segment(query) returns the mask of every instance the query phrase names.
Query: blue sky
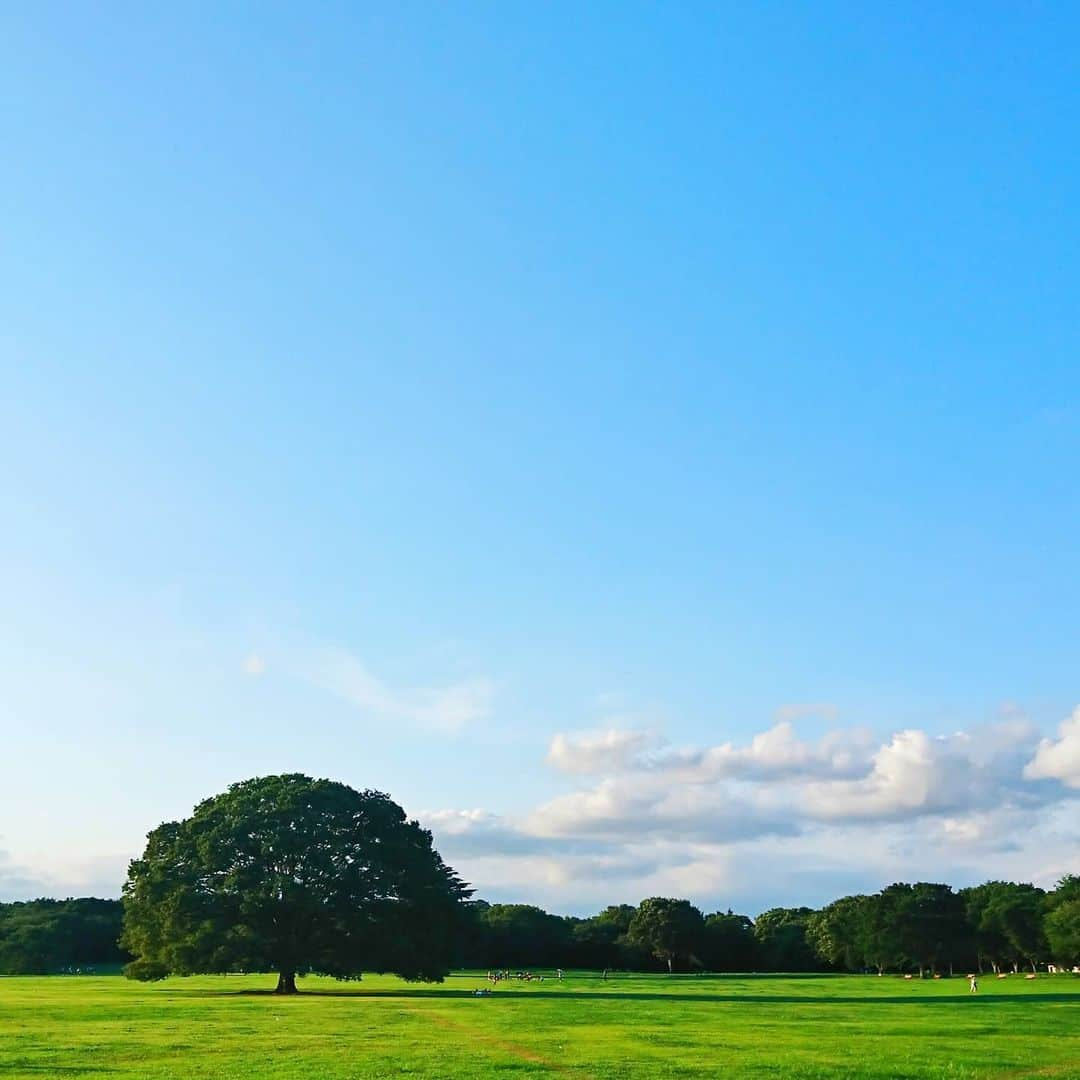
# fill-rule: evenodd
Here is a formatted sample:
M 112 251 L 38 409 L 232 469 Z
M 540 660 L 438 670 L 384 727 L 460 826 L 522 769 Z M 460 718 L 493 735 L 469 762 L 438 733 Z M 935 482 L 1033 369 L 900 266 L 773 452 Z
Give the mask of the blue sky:
M 0 799 L 0 895 L 116 890 L 146 831 L 237 778 L 297 769 L 386 790 L 432 826 L 446 855 L 486 895 L 575 911 L 660 891 L 747 909 L 822 899 L 916 874 L 961 882 L 1010 873 L 1047 882 L 1074 866 L 1080 761 L 1080 595 L 1077 14 L 1067 5 L 700 5 L 447 5 L 37 5 L 1 15 L 0 437 L 6 477 L 0 511 L 0 717 L 8 755 Z

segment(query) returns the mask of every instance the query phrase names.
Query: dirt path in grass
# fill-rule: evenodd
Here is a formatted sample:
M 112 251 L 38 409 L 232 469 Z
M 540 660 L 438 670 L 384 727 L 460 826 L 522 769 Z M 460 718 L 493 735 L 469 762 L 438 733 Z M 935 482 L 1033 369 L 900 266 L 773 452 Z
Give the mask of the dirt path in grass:
M 479 1031 L 470 1025 L 449 1018 L 440 1014 L 406 1006 L 406 1010 L 444 1030 L 453 1032 L 485 1047 L 496 1050 L 561 1075 L 572 1075 L 571 1070 L 530 1048 L 508 1040 Z
M 1074 1077 L 1080 1075 L 1080 1061 L 1066 1062 L 1033 1069 L 1020 1069 L 1001 1074 L 1002 1080 L 1009 1080 L 1009 1078 L 1021 1078 L 1044 1077 Z

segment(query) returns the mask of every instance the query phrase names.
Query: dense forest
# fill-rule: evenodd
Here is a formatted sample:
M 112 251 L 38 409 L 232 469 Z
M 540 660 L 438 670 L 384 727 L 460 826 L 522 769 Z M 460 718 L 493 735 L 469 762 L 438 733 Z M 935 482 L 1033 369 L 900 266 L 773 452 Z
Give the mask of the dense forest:
M 589 918 L 556 916 L 532 905 L 466 902 L 456 959 L 459 966 L 477 968 L 569 968 L 690 971 L 816 971 L 948 973 L 952 971 L 1037 969 L 1051 963 L 1068 969 L 1080 964 L 1080 876 L 1070 875 L 1048 892 L 1031 885 L 997 881 L 959 890 L 937 883 L 893 884 L 875 894 L 842 897 L 818 911 L 807 907 L 770 909 L 754 919 L 731 911 L 704 914 L 687 900 L 650 898 L 637 905 L 613 905 Z M 0 974 L 52 973 L 110 969 L 127 960 L 117 943 L 122 921 L 122 903 L 116 900 L 72 899 L 0 904 Z
M 0 974 L 39 974 L 117 969 L 130 958 L 117 945 L 122 923 L 121 901 L 90 898 L 60 900 L 50 899 L 0 904 Z

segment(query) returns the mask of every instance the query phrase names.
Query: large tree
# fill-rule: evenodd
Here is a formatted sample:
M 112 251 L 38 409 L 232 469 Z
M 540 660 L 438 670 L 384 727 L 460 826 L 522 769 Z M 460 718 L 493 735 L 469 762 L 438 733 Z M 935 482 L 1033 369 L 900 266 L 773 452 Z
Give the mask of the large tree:
M 642 901 L 630 921 L 627 935 L 630 941 L 646 949 L 667 965 L 669 972 L 673 971 L 675 964 L 687 962 L 699 952 L 702 943 L 704 924 L 702 913 L 687 900 L 655 897 Z
M 763 965 L 766 970 L 798 972 L 815 970 L 821 966 L 807 937 L 807 924 L 814 911 L 807 907 L 792 908 L 774 908 L 760 914 L 754 923 L 754 932 L 759 944 Z
M 865 912 L 868 899 L 865 895 L 844 896 L 807 917 L 806 926 L 807 940 L 819 958 L 832 967 L 843 970 L 860 971 L 865 965 L 864 932 Z
M 1059 962 L 1070 966 L 1080 962 L 1080 876 L 1068 875 L 1060 880 L 1056 890 L 1046 897 L 1047 912 L 1044 922 L 1044 931 L 1053 957 Z
M 736 971 L 745 972 L 754 970 L 758 967 L 759 953 L 758 942 L 754 934 L 754 924 L 748 916 L 734 913 L 730 909 L 726 912 L 717 912 L 706 917 L 704 921 L 703 961 L 712 971 Z
M 432 847 L 432 837 L 384 793 L 355 790 L 341 783 L 289 774 L 247 780 L 199 804 L 188 819 L 163 824 L 149 834 L 145 854 L 131 863 L 123 894 L 124 928 L 122 943 L 136 958 L 124 971 L 132 978 L 151 980 L 169 975 L 247 970 L 278 972 L 278 993 L 296 993 L 296 976 L 315 971 L 343 979 L 359 977 L 361 971 L 392 972 L 413 980 L 440 981 L 447 971 L 468 890 Z
M 610 905 L 590 918 L 575 921 L 571 927 L 571 950 L 569 966 L 593 968 L 622 968 L 634 970 L 648 969 L 651 952 L 628 939 L 629 927 L 636 910 L 631 904 Z
M 933 974 L 947 964 L 951 970 L 956 961 L 968 956 L 973 950 L 973 936 L 965 917 L 965 902 L 963 897 L 946 884 L 920 882 L 912 885 L 910 905 L 908 909 L 908 930 L 913 958 L 921 974 L 924 968 L 929 968 Z
M 497 967 L 558 966 L 562 961 L 570 935 L 570 928 L 566 921 L 535 906 L 522 904 L 493 904 L 481 913 L 480 919 L 486 938 L 488 952 L 484 965 Z
M 996 970 L 1005 963 L 1017 968 L 1022 963 L 1030 964 L 1034 970 L 1036 963 L 1047 951 L 1043 928 L 1045 893 L 1031 884 L 992 881 L 964 891 L 968 922 L 973 931 L 980 964 L 987 959 Z
M 967 956 L 971 949 L 969 925 L 965 917 L 965 897 L 952 891 L 949 885 L 922 882 L 914 884 L 895 883 L 863 901 L 859 908 L 862 926 L 861 947 L 866 960 L 880 971 L 887 967 L 918 969 L 921 976 L 926 968 L 933 972 Z

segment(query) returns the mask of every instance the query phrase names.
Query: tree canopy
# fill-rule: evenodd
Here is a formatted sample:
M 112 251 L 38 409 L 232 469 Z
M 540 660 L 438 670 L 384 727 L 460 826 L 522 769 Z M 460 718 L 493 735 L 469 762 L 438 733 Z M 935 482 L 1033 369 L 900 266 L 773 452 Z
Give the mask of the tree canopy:
M 729 911 L 713 913 L 705 918 L 701 960 L 707 968 L 714 971 L 753 971 L 758 965 L 759 956 L 757 940 L 754 935 L 754 923 L 748 916 Z
M 763 913 L 755 920 L 754 932 L 758 942 L 763 966 L 770 970 L 797 971 L 811 971 L 820 964 L 807 938 L 808 919 L 813 915 L 813 910 L 807 907 L 792 908 L 773 908 Z
M 865 926 L 869 897 L 862 895 L 841 897 L 808 917 L 806 925 L 806 938 L 817 957 L 834 967 L 851 970 L 859 970 L 865 964 Z
M 295 773 L 246 780 L 199 804 L 188 819 L 163 824 L 149 834 L 144 856 L 131 862 L 123 892 L 124 920 L 122 943 L 136 958 L 124 970 L 132 978 L 150 980 L 168 975 L 247 970 L 276 970 L 279 993 L 296 992 L 295 976 L 316 972 L 344 979 L 359 977 L 362 971 L 391 972 L 412 980 L 439 981 L 447 973 L 461 918 L 462 902 L 470 892 L 433 848 L 431 836 L 386 795 Z
M 0 974 L 48 974 L 118 967 L 130 958 L 118 945 L 122 914 L 120 903 L 116 900 L 81 898 L 64 900 L 46 899 L 0 904 Z
M 971 927 L 978 956 L 996 968 L 1007 964 L 1015 967 L 1022 963 L 1033 964 L 1047 951 L 1043 926 L 1043 915 L 1046 902 L 1046 893 L 1032 885 L 1000 881 L 991 881 L 963 891 L 967 921 Z
M 1057 961 L 1068 966 L 1080 963 L 1080 875 L 1068 875 L 1059 881 L 1057 889 L 1046 897 L 1047 914 L 1044 921 L 1043 928 L 1050 952 Z
M 546 962 L 564 947 L 570 931 L 564 919 L 548 913 L 536 906 L 521 904 L 495 904 L 486 907 L 481 917 L 484 925 L 486 949 L 485 964 L 489 966 L 514 967 Z
M 703 941 L 704 923 L 702 913 L 687 900 L 654 897 L 642 901 L 628 924 L 628 938 L 632 942 L 640 945 L 666 964 L 670 972 L 677 964 L 686 964 L 700 949 Z

